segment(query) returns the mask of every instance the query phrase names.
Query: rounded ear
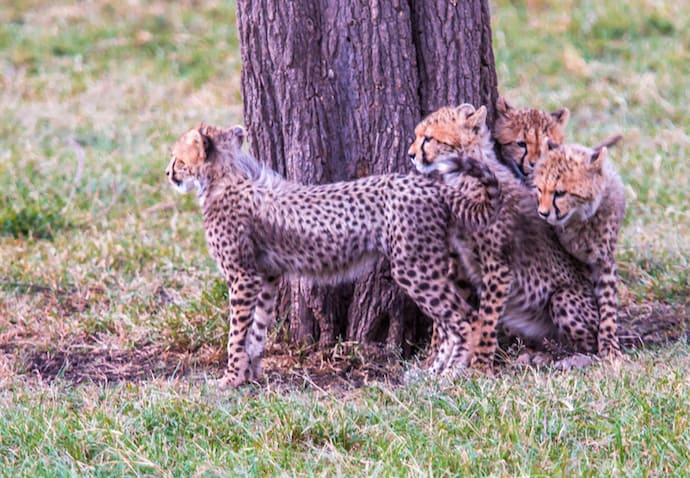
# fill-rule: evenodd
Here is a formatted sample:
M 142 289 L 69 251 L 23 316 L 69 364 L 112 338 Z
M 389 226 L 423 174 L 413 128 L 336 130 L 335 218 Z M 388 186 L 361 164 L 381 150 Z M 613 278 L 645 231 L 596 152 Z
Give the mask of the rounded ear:
M 233 137 L 237 146 L 240 147 L 243 145 L 246 136 L 246 132 L 244 128 L 240 125 L 234 125 L 230 130 Z
M 185 136 L 185 142 L 189 149 L 189 156 L 188 160 L 190 163 L 203 162 L 205 161 L 207 156 L 206 152 L 208 145 L 208 138 L 201 133 L 200 128 L 190 130 Z
M 173 147 L 173 154 L 178 158 L 185 162 L 189 166 L 196 166 L 206 161 L 206 141 L 201 133 L 198 129 L 193 129 L 188 131 L 177 141 Z
M 563 108 L 561 109 L 556 111 L 552 113 L 551 112 L 551 116 L 556 120 L 556 122 L 562 126 L 565 126 L 569 118 L 570 114 L 568 108 Z
M 475 107 L 471 104 L 467 103 L 463 103 L 453 108 L 455 112 L 459 118 L 467 118 L 473 115 L 476 111 Z
M 210 137 L 212 132 L 215 129 L 212 125 L 202 122 L 197 129 L 202 139 L 203 145 L 205 152 L 205 156 L 208 151 L 211 145 L 211 141 Z
M 497 111 L 500 115 L 505 117 L 509 116 L 512 112 L 513 107 L 508 104 L 504 97 L 500 96 L 497 100 L 496 103 L 496 107 Z
M 590 164 L 595 167 L 601 167 L 607 156 L 608 151 L 605 146 L 600 149 L 594 151 L 590 158 Z
M 483 105 L 477 109 L 475 113 L 472 114 L 467 117 L 468 126 L 476 128 L 477 127 L 482 127 L 485 123 L 487 111 L 485 106 Z

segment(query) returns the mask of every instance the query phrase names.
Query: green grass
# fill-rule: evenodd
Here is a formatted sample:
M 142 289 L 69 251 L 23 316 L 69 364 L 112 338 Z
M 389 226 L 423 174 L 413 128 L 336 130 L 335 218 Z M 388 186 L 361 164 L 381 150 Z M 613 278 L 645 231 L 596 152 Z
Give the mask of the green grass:
M 221 393 L 205 384 L 186 381 L 152 381 L 100 387 L 73 387 L 61 382 L 39 387 L 17 383 L 0 391 L 0 463 L 15 476 L 75 475 L 234 476 L 318 475 L 322 476 L 678 476 L 690 473 L 690 383 L 685 372 L 690 358 L 687 347 L 671 347 L 659 352 L 636 354 L 619 371 L 593 368 L 586 372 L 558 374 L 528 370 L 497 379 L 483 378 L 446 383 L 435 381 L 422 382 L 393 389 L 386 385 L 371 386 L 342 395 L 311 390 L 275 391 L 269 387 L 248 388 L 232 393 Z
M 223 359 L 226 291 L 206 250 L 200 214 L 193 198 L 177 196 L 166 184 L 163 172 L 174 137 L 200 120 L 224 124 L 241 123 L 240 62 L 233 2 L 56 2 L 13 0 L 0 9 L 0 281 L 0 476 L 130 475 L 181 476 L 248 475 L 503 476 L 658 476 L 690 474 L 688 425 L 690 349 L 686 343 L 632 354 L 620 370 L 597 366 L 581 373 L 510 372 L 495 378 L 466 378 L 449 384 L 431 382 L 400 386 L 381 384 L 338 393 L 274 383 L 221 394 L 202 377 Z M 615 132 L 626 136 L 611 152 L 628 188 L 628 212 L 619 250 L 622 301 L 687 315 L 689 290 L 690 118 L 686 105 L 690 82 L 690 8 L 672 0 L 617 2 L 534 0 L 528 2 L 496 0 L 492 4 L 494 44 L 501 93 L 517 105 L 556 109 L 566 105 L 573 112 L 568 130 L 573 141 L 591 144 Z M 32 359 L 48 362 L 62 353 L 72 362 L 58 374 L 64 376 L 90 355 L 100 357 L 93 367 L 105 367 L 113 357 L 130 357 L 137 367 L 140 352 L 149 350 L 171 376 L 179 368 L 196 372 L 181 378 L 98 384 L 61 379 L 49 384 L 32 377 Z

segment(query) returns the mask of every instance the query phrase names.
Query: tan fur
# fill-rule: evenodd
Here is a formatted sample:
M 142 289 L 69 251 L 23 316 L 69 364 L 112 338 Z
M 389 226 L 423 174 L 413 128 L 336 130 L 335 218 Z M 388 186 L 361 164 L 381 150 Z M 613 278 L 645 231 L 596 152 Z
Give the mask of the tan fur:
M 537 217 L 534 198 L 529 190 L 495 157 L 491 135 L 485 123 L 485 110 L 482 106 L 477 110 L 471 105 L 466 104 L 458 107 L 445 107 L 431 114 L 415 128 L 416 137 L 408 152 L 419 171 L 429 172 L 437 169 L 447 155 L 460 151 L 479 157 L 497 177 L 502 191 L 503 201 L 493 222 L 486 228 L 470 233 L 459 234 L 455 239 L 460 262 L 459 273 L 468 278 L 479 293 L 479 322 L 475 328 L 473 343 L 475 365 L 482 368 L 491 366 L 496 347 L 496 327 L 499 320 L 509 328 L 534 342 L 554 337 L 570 344 L 579 352 L 595 352 L 598 318 L 592 285 L 585 277 L 586 272 L 559 244 L 550 228 Z
M 535 109 L 518 109 L 510 106 L 503 97 L 499 97 L 496 104 L 497 117 L 494 127 L 494 138 L 499 143 L 504 161 L 514 163 L 525 176 L 531 174 L 536 163 L 543 153 L 545 141 L 549 139 L 560 145 L 564 140 L 564 129 L 570 115 L 569 110 L 565 108 L 549 113 Z
M 354 278 L 379 256 L 387 257 L 395 281 L 435 323 L 441 339 L 439 353 L 431 368 L 432 373 L 441 373 L 467 364 L 471 358 L 465 339 L 471 335 L 469 323 L 477 314 L 462 298 L 447 272 L 449 257 L 448 237 L 465 228 L 478 229 L 491 220 L 501 197 L 496 178 L 479 162 L 457 155 L 449 160 L 455 188 L 421 175 L 392 175 L 372 176 L 349 182 L 308 186 L 286 181 L 241 151 L 244 134 L 242 128 L 222 129 L 203 125 L 184 134 L 173 147 L 173 156 L 166 172 L 172 184 L 184 192 L 196 187 L 202 209 L 208 247 L 229 287 L 231 320 L 228 342 L 228 367 L 221 384 L 235 386 L 259 377 L 266 332 L 273 318 L 277 278 L 286 275 L 296 275 L 320 281 L 336 282 Z
M 607 159 L 608 153 L 606 145 L 615 144 L 621 137 L 613 137 L 601 143 L 594 149 L 578 145 L 553 145 L 538 162 L 534 171 L 533 183 L 538 195 L 538 213 L 547 222 L 553 226 L 563 247 L 579 260 L 588 265 L 591 271 L 591 279 L 594 284 L 600 318 L 598 337 L 598 353 L 603 356 L 620 356 L 620 348 L 616 334 L 617 326 L 617 303 L 615 250 L 626 209 L 624 187 L 619 175 Z

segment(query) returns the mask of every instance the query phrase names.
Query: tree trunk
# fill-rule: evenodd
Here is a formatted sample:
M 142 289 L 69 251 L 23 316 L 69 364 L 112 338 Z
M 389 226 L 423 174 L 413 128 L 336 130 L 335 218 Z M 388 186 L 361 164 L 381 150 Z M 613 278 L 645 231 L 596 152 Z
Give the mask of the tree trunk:
M 239 0 L 237 7 L 242 60 L 242 89 L 245 119 L 252 153 L 281 173 L 301 183 L 318 183 L 352 179 L 366 175 L 410 171 L 406 153 L 416 123 L 425 115 L 443 105 L 468 102 L 489 107 L 489 121 L 493 121 L 493 107 L 496 97 L 496 76 L 492 49 L 488 0 L 435 0 L 383 1 L 307 0 L 303 1 Z M 385 261 L 379 261 L 374 270 L 353 285 L 336 287 L 310 286 L 308 282 L 293 281 L 283 303 L 289 303 L 290 335 L 294 341 L 317 341 L 324 346 L 338 339 L 402 346 L 405 352 L 428 339 L 422 331 L 428 330 L 429 323 L 390 279 Z

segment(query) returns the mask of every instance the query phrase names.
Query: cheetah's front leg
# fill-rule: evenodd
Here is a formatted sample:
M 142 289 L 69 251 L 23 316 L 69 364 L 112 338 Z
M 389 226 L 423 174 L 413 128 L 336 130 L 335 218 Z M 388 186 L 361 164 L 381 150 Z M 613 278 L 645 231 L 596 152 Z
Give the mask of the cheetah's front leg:
M 592 294 L 591 284 L 572 284 L 571 287 L 562 289 L 555 292 L 549 300 L 549 311 L 551 319 L 558 329 L 561 340 L 573 346 L 575 352 L 586 354 L 594 353 L 597 348 L 597 328 L 599 321 L 599 316 L 594 295 Z
M 253 377 L 250 367 L 250 358 L 247 352 L 247 333 L 252 322 L 256 305 L 262 286 L 262 278 L 257 274 L 243 271 L 234 278 L 229 285 L 230 321 L 227 349 L 228 360 L 225 375 L 217 384 L 221 387 L 238 387 Z
M 600 319 L 598 330 L 598 355 L 602 357 L 616 358 L 622 355 L 617 335 L 617 299 L 616 276 L 616 264 L 614 259 L 609 259 L 601 268 L 595 279 L 595 294 L 597 302 Z
M 497 326 L 499 318 L 503 315 L 510 290 L 512 281 L 512 275 L 508 266 L 502 262 L 486 260 L 483 269 L 482 288 L 479 309 L 479 319 L 476 328 L 474 328 L 473 355 L 471 366 L 480 370 L 491 370 L 497 345 Z

